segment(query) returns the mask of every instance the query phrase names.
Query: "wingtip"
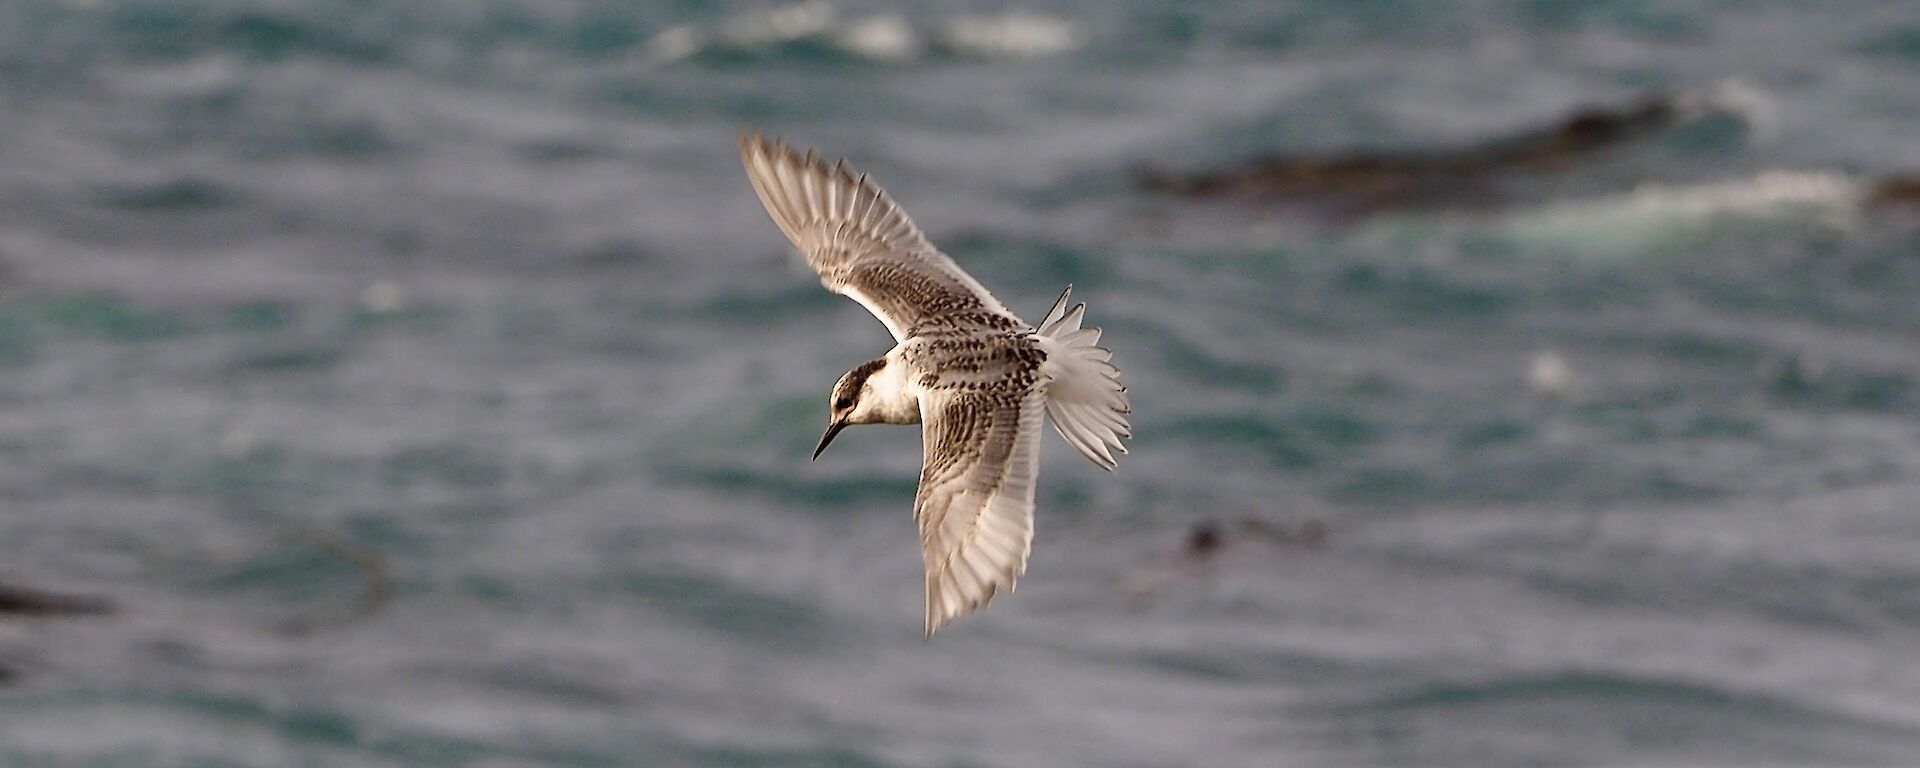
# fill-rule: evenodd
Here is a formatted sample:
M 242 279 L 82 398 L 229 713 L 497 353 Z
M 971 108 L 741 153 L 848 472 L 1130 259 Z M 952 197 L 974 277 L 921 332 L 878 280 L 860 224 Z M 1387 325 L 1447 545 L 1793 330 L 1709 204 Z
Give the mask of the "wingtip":
M 767 142 L 765 135 L 758 129 L 741 128 L 738 132 L 738 144 L 743 157 L 765 153 Z
M 861 186 L 867 183 L 867 175 L 856 171 L 843 156 L 830 165 L 817 149 L 809 148 L 803 152 L 797 149 L 784 137 L 769 137 L 759 129 L 743 128 L 738 131 L 738 142 L 743 159 L 763 158 L 768 162 L 784 162 L 803 167 L 809 167 L 841 176 L 854 186 Z
M 771 159 L 793 154 L 788 141 L 782 137 L 770 137 L 758 129 L 742 129 L 739 133 L 739 143 L 743 154 L 764 156 Z

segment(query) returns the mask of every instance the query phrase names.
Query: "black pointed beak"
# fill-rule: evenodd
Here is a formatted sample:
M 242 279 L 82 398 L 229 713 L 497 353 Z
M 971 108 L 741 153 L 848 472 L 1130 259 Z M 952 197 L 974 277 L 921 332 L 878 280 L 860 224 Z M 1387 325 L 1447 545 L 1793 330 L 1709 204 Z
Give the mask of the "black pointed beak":
M 838 433 L 842 431 L 847 425 L 846 421 L 844 419 L 834 421 L 828 425 L 812 457 L 815 461 L 821 455 Z

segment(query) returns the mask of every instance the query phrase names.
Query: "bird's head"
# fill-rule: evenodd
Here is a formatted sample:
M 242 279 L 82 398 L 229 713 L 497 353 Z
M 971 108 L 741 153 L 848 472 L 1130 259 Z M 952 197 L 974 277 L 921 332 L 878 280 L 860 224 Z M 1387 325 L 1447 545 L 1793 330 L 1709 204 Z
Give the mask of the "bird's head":
M 872 423 L 880 420 L 871 405 L 878 399 L 874 394 L 871 380 L 874 374 L 886 367 L 886 357 L 870 361 L 843 374 L 833 387 L 830 394 L 828 425 L 813 455 L 816 460 L 839 432 L 849 425 Z

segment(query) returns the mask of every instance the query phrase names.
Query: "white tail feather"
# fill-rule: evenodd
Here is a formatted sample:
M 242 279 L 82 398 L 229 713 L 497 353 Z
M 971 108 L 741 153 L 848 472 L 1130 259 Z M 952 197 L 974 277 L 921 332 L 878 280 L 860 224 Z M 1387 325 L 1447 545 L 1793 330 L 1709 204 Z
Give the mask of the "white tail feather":
M 1046 368 L 1052 375 L 1046 406 L 1048 417 L 1062 437 L 1079 452 L 1106 470 L 1115 468 L 1114 452 L 1127 453 L 1122 441 L 1131 436 L 1130 417 L 1131 409 L 1126 389 L 1119 381 L 1119 370 L 1110 363 L 1111 351 L 1096 346 L 1101 329 L 1081 327 L 1085 311 L 1085 304 L 1067 305 L 1071 290 L 1069 285 L 1038 327 L 1038 335 L 1048 342 L 1044 347 L 1048 353 Z

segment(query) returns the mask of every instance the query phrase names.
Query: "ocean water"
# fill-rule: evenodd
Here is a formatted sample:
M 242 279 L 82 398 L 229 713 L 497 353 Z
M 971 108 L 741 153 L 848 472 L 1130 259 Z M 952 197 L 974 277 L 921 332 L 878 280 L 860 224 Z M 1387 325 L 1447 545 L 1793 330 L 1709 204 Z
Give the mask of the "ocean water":
M 112 599 L 112 615 L 0 619 L 0 766 L 1920 766 L 1920 228 L 1912 216 L 1861 204 L 1872 178 L 1920 167 L 1920 8 L 1911 3 L 1510 1 L 858 3 L 368 0 L 37 0 L 0 4 L 0 583 Z M 1132 385 L 1137 439 L 1111 476 L 1046 438 L 1034 557 L 1019 591 L 925 641 L 912 509 L 919 431 L 854 429 L 809 463 L 834 378 L 890 346 L 885 329 L 800 266 L 749 191 L 734 154 L 737 130 L 783 134 L 875 174 L 954 258 L 1029 319 L 1072 282 Z M 1739 119 L 1700 120 L 1527 183 L 1510 205 L 1329 219 L 1259 201 L 1181 202 L 1134 188 L 1139 167 L 1221 168 L 1263 153 L 1461 147 L 1652 91 L 1744 93 Z M 1205 525 L 1222 545 L 1184 551 Z

